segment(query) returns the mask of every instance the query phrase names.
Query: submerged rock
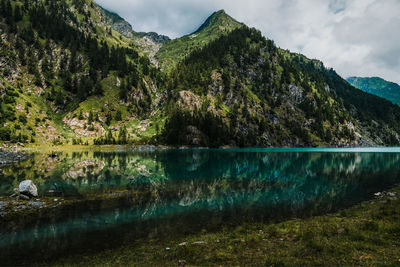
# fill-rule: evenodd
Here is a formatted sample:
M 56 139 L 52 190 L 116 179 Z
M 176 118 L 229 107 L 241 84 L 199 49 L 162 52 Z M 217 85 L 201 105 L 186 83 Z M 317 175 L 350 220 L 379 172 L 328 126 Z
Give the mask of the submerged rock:
M 19 192 L 27 196 L 36 197 L 38 196 L 38 192 L 37 188 L 31 180 L 25 180 L 19 184 Z
M 30 200 L 30 197 L 24 194 L 20 194 L 18 197 L 18 199 L 26 200 Z

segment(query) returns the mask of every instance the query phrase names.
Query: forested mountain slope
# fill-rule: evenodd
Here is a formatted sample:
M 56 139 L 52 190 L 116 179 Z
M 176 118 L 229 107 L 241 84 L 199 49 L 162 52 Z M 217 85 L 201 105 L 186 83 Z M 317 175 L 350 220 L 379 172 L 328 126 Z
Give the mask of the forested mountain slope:
M 112 30 L 106 23 L 102 12 L 93 1 L 87 0 L 61 1 L 45 1 L 37 0 L 17 1 L 1 0 L 0 5 L 1 56 L 0 91 L 1 97 L 0 139 L 9 141 L 66 143 L 77 137 L 104 134 L 109 125 L 121 125 L 117 122 L 130 117 L 134 109 L 136 116 L 150 111 L 151 99 L 156 92 L 156 81 L 158 73 L 151 64 L 148 58 L 135 48 L 131 47 L 129 39 Z
M 400 105 L 400 85 L 396 84 L 397 83 L 390 82 L 378 77 L 363 78 L 361 77 L 350 77 L 346 79 L 350 84 L 359 89 L 365 92 L 379 96 L 388 100 L 395 104 Z
M 387 101 L 360 91 L 351 86 L 331 69 L 326 69 L 321 62 L 277 48 L 271 40 L 267 40 L 256 30 L 243 27 L 231 32 L 190 55 L 172 72 L 168 85 L 170 101 L 170 119 L 166 122 L 165 133 L 167 143 L 203 145 L 266 146 L 309 146 L 393 144 L 398 144 L 400 109 Z M 178 103 L 178 107 L 174 107 L 174 103 Z
M 231 31 L 239 27 L 243 26 L 243 24 L 238 22 L 227 14 L 226 14 L 224 10 L 219 10 L 221 11 L 214 12 L 195 32 L 173 40 L 164 44 L 155 56 L 159 64 L 162 69 L 168 71 L 175 67 L 177 63 L 192 53 L 195 49 L 200 49 L 210 42 Z
M 400 109 L 388 101 L 361 91 L 351 86 L 331 69 L 326 69 L 321 62 L 276 47 L 273 41 L 265 39 L 259 31 L 247 27 L 233 19 L 223 11 L 216 12 L 193 34 L 170 41 L 154 33 L 137 33 L 122 18 L 101 8 L 91 0 L 55 1 L 33 0 L 0 0 L 0 109 L 0 141 L 26 143 L 81 144 L 148 143 L 174 145 L 215 146 L 316 146 L 359 145 L 394 145 L 400 142 Z M 155 52 L 148 46 L 141 44 L 140 39 L 162 38 Z

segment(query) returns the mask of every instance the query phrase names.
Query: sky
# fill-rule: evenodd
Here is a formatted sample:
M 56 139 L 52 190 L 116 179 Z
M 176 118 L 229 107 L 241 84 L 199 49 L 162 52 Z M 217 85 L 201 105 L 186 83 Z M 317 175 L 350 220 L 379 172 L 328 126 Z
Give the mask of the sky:
M 303 54 L 310 58 L 315 58 L 324 62 L 325 66 L 334 68 L 342 77 L 357 76 L 366 77 L 377 76 L 400 84 L 400 0 L 94 0 L 99 4 L 109 10 L 116 12 L 130 23 L 135 31 L 153 31 L 174 38 L 193 32 L 203 23 L 205 19 L 215 11 L 223 9 L 235 19 L 261 31 L 265 37 L 274 40 L 279 47 Z

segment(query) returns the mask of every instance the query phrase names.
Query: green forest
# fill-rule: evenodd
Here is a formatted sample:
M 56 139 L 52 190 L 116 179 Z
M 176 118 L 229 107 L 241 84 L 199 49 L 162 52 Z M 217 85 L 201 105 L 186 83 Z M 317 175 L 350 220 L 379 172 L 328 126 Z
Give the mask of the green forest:
M 354 88 L 332 69 L 325 68 L 322 62 L 277 47 L 273 41 L 266 38 L 257 30 L 241 24 L 222 11 L 215 12 L 193 35 L 163 42 L 155 57 L 151 57 L 137 42 L 139 37 L 130 38 L 113 29 L 114 16 L 90 0 L 59 1 L 28 0 L 22 1 L 0 0 L 0 29 L 6 35 L 1 44 L 1 57 L 7 63 L 0 74 L 0 140 L 13 143 L 27 143 L 38 144 L 50 141 L 55 145 L 156 144 L 218 147 L 223 146 L 318 146 L 397 145 L 400 140 L 400 108 L 389 101 Z

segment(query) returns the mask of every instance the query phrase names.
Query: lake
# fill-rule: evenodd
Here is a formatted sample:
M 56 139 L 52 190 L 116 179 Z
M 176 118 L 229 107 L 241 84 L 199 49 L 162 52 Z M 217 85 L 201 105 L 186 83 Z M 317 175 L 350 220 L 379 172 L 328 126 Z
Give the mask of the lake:
M 25 223 L 23 215 L 0 230 L 0 259 L 14 263 L 28 255 L 33 259 L 53 258 L 68 253 L 87 253 L 113 247 L 136 240 L 184 235 L 201 231 L 217 231 L 223 227 L 233 227 L 245 223 L 267 223 L 281 221 L 296 217 L 301 218 L 333 212 L 356 204 L 374 197 L 374 193 L 387 189 L 400 182 L 400 148 L 320 148 L 228 149 L 162 149 L 149 147 L 133 148 L 114 147 L 109 149 L 64 151 L 54 153 L 36 152 L 32 159 L 15 165 L 2 168 L 4 173 L 0 178 L 0 196 L 9 196 L 22 180 L 31 179 L 39 188 L 39 197 L 26 203 L 27 207 L 38 206 L 35 219 Z M 51 212 L 40 206 L 43 200 L 55 202 Z

